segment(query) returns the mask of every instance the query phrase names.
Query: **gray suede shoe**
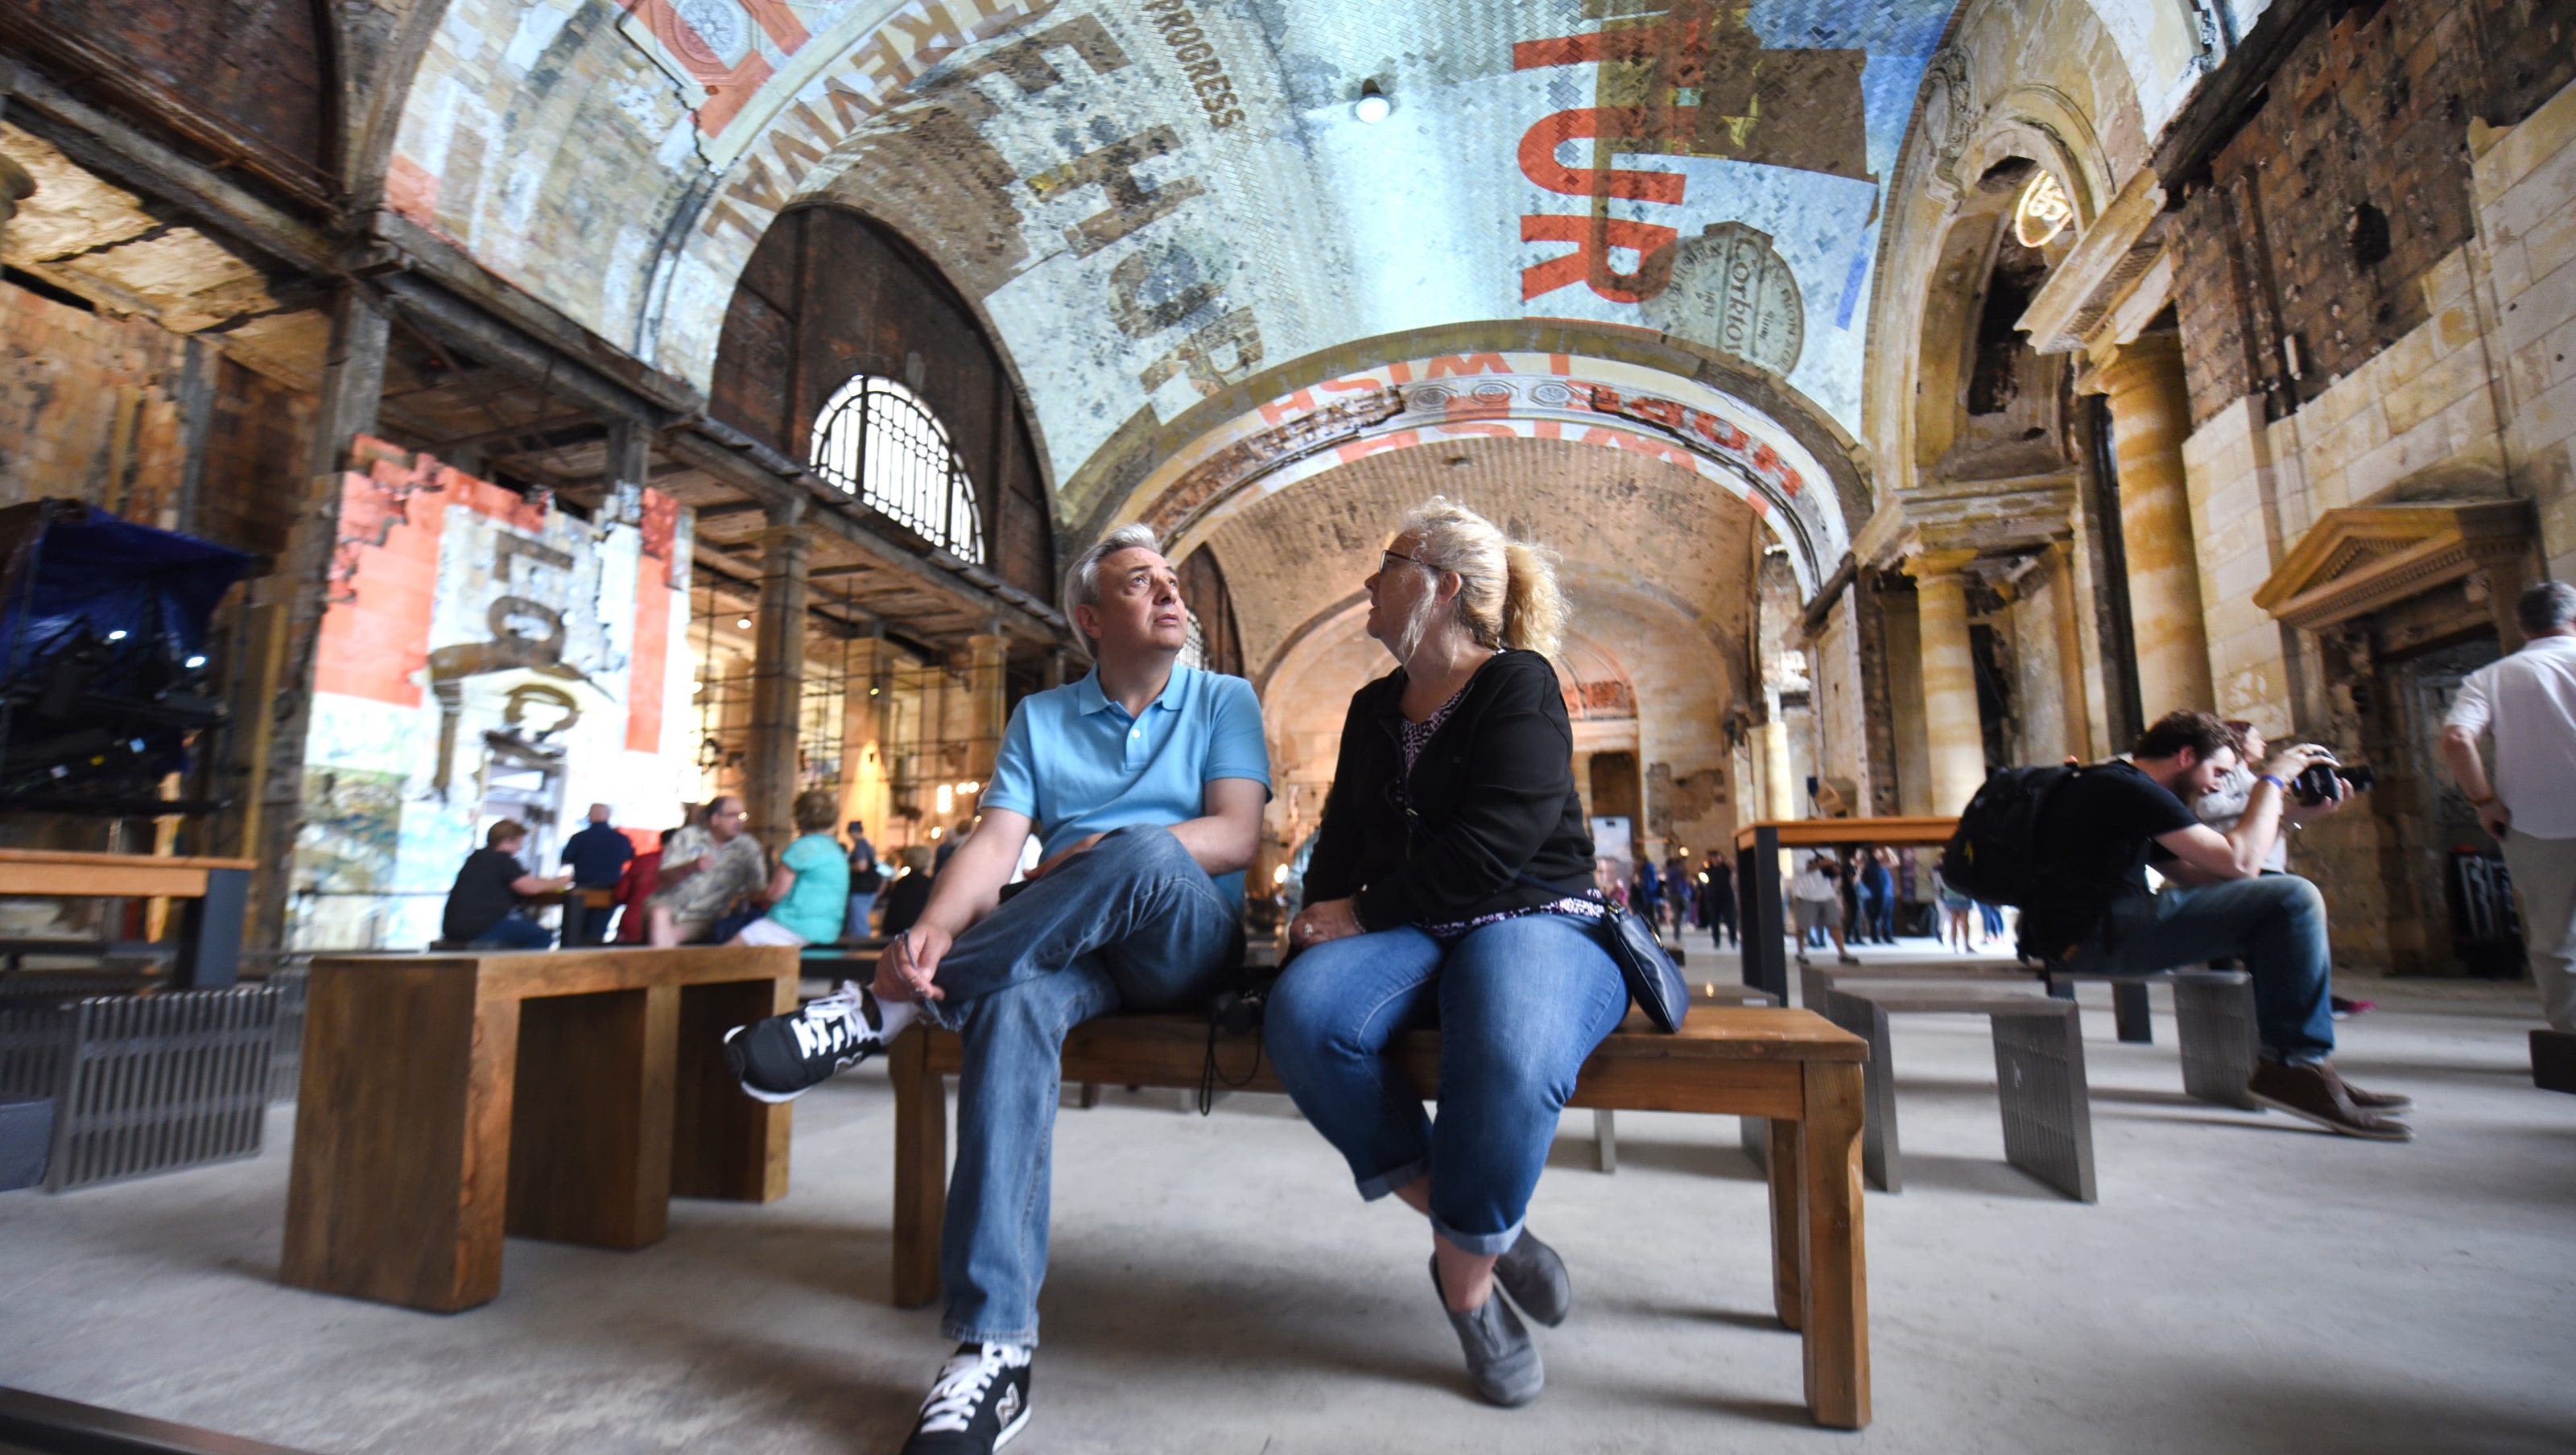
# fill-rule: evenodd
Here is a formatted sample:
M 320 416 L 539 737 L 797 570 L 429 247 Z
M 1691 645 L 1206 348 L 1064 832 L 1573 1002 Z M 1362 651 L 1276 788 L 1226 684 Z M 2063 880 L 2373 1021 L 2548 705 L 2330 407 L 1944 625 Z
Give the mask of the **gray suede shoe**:
M 1460 1341 L 1474 1390 L 1479 1397 L 1498 1406 L 1515 1407 L 1532 1401 L 1544 1388 L 1544 1372 L 1541 1358 L 1525 1327 L 1504 1300 L 1490 1296 L 1476 1311 L 1462 1314 L 1447 1310 L 1444 1294 L 1440 1295 L 1442 1307 Z M 1441 1286 L 1435 1255 L 1430 1269 L 1437 1295 Z
M 1554 1327 L 1562 1323 L 1570 1311 L 1572 1293 L 1569 1275 L 1558 1253 L 1525 1228 L 1510 1249 L 1498 1258 L 1494 1270 L 1495 1279 L 1521 1312 L 1545 1326 Z

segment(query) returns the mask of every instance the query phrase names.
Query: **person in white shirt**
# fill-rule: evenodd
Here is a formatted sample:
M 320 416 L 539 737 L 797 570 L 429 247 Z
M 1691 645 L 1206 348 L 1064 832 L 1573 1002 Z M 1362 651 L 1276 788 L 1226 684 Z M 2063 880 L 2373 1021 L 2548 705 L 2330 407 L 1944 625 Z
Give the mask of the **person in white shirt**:
M 1841 891 L 1836 876 L 1840 866 L 1831 854 L 1820 852 L 1813 854 L 1792 881 L 1790 895 L 1794 907 L 1798 964 L 1808 964 L 1806 949 L 1810 930 L 1821 927 L 1828 931 L 1841 962 L 1849 964 L 1859 962 L 1847 949 L 1842 923 Z
M 2441 730 L 2442 754 L 2486 830 L 2500 842 L 2518 903 L 2529 966 L 2551 1029 L 2576 1034 L 2576 585 L 2543 583 L 2527 589 L 2517 601 L 2518 620 L 2527 640 L 2521 650 L 2468 676 Z M 2477 746 L 2482 734 L 2493 740 L 2495 769 L 2491 780 Z

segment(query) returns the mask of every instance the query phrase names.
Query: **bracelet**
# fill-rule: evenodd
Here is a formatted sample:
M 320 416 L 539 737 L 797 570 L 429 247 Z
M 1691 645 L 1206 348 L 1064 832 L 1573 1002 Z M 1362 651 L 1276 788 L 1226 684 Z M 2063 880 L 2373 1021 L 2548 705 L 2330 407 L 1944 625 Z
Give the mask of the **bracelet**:
M 2271 784 L 2285 794 L 2289 791 L 2290 784 L 2278 775 L 2264 774 L 2259 776 L 2258 781 Z

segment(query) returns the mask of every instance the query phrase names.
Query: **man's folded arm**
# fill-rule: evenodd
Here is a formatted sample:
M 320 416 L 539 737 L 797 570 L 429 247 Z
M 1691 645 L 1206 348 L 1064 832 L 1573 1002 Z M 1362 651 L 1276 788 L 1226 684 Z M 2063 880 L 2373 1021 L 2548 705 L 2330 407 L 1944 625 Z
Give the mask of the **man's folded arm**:
M 1258 846 L 1263 808 L 1268 797 L 1268 785 L 1258 779 L 1227 777 L 1208 780 L 1203 787 L 1203 815 L 1172 826 L 1173 834 L 1212 878 L 1248 869 Z

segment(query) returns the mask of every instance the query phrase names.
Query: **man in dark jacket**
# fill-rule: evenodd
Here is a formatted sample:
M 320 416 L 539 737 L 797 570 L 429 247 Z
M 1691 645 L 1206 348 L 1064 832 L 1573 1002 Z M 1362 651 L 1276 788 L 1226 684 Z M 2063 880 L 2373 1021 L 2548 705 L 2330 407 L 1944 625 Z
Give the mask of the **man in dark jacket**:
M 559 861 L 570 869 L 575 890 L 615 888 L 634 853 L 632 842 L 620 831 L 611 826 L 612 809 L 607 803 L 594 803 L 589 810 L 587 826 L 567 839 Z M 611 911 L 603 908 L 586 914 L 577 943 L 594 946 L 605 941 Z

